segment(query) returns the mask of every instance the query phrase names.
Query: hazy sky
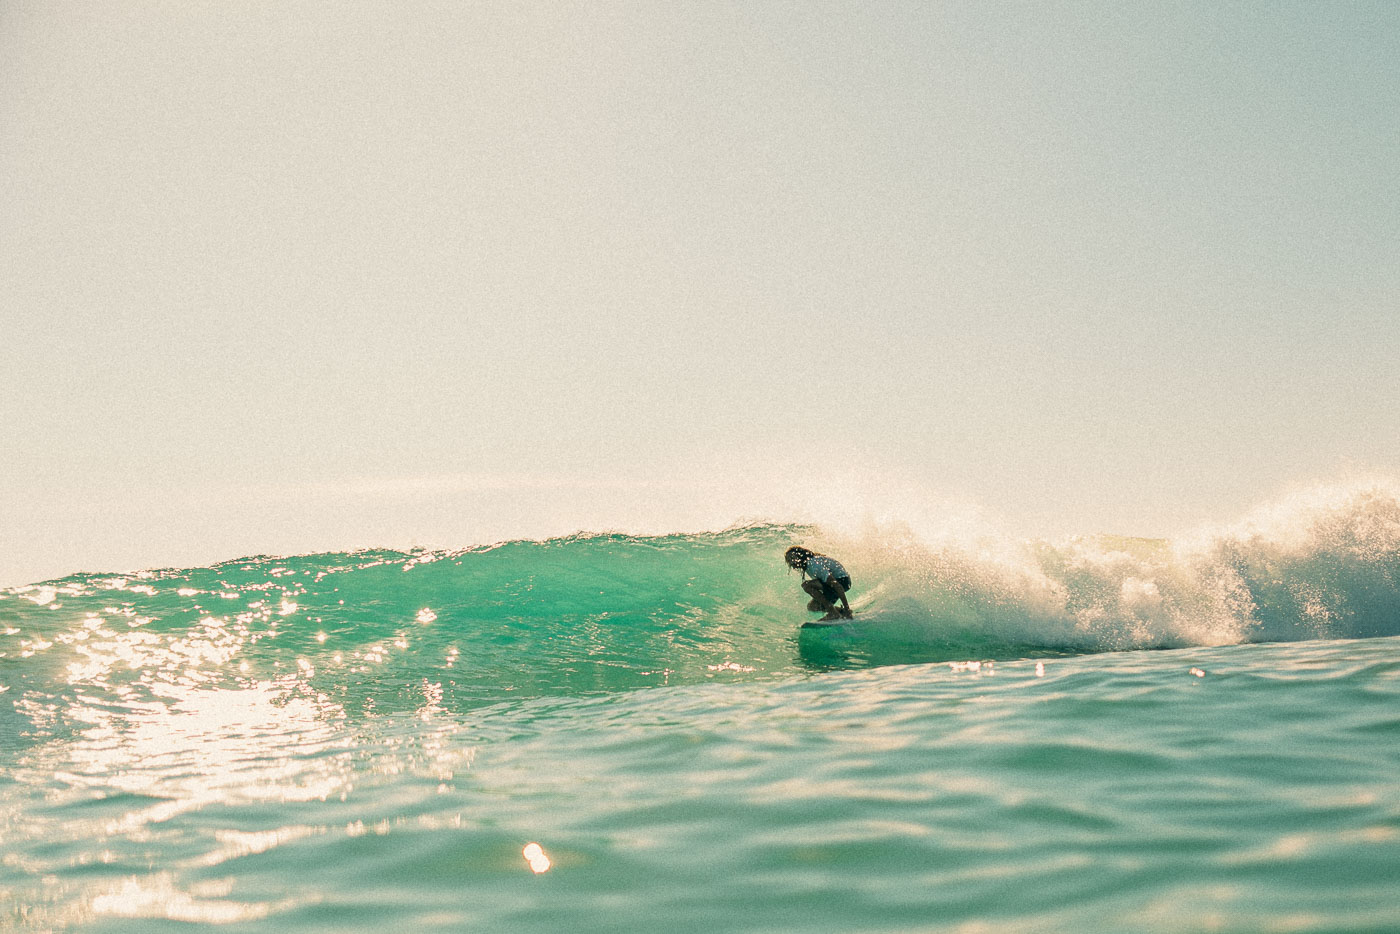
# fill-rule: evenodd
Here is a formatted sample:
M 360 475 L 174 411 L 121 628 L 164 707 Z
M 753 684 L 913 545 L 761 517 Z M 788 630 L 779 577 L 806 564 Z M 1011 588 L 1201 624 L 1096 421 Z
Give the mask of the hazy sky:
M 456 544 L 601 527 L 664 532 L 737 520 L 931 514 L 956 501 L 1031 531 L 1160 534 L 1243 510 L 1278 489 L 1355 469 L 1400 474 L 1400 3 L 843 3 L 83 2 L 2 0 L 0 33 L 0 584 L 66 573 L 363 545 Z

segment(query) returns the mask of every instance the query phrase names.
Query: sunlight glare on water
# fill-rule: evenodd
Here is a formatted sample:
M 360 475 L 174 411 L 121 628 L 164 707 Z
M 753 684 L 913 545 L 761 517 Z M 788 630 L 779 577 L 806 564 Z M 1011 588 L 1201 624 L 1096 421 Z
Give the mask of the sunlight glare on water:
M 208 688 L 196 685 L 162 684 L 151 689 L 159 701 L 132 705 L 117 712 L 77 704 L 66 712 L 73 721 L 90 724 L 69 744 L 74 779 L 112 786 L 133 794 L 162 798 L 190 809 L 212 802 L 272 800 L 285 801 L 324 799 L 347 785 L 346 768 L 333 757 L 318 756 L 335 737 L 334 722 L 344 716 L 338 705 L 298 692 L 289 679 L 281 682 L 252 682 L 238 689 Z
M 532 871 L 536 874 L 542 874 L 551 868 L 552 862 L 538 843 L 530 843 L 523 848 L 523 855 Z

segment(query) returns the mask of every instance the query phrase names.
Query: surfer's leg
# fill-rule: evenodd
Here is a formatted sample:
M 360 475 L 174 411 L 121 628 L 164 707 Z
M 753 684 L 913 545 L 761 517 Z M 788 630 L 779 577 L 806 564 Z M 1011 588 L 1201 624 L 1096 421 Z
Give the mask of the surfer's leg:
M 808 580 L 803 583 L 802 588 L 813 599 L 807 608 L 826 613 L 834 612 L 834 606 L 826 596 L 821 582 L 814 580 Z M 816 604 L 815 608 L 812 604 Z
M 828 605 L 831 618 L 853 618 L 844 590 L 849 588 L 851 578 L 847 577 L 840 581 L 840 586 L 829 582 L 822 585 L 822 594 Z M 837 604 L 838 599 L 842 604 L 842 608 L 838 609 Z

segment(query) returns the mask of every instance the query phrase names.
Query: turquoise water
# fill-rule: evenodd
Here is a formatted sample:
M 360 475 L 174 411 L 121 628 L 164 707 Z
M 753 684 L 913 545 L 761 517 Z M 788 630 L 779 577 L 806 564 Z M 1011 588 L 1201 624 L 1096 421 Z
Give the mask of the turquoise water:
M 814 527 L 766 526 L 664 537 L 588 536 L 457 550 L 256 557 L 203 568 L 76 576 L 0 592 L 0 925 L 19 931 L 141 932 L 215 927 L 230 931 L 1399 931 L 1400 915 L 1400 504 L 1376 493 L 1297 515 L 1279 527 L 1182 543 L 1102 537 L 1063 543 L 929 545 L 889 528 L 843 538 Z M 801 631 L 805 601 L 780 556 L 795 541 L 838 555 L 855 574 L 856 623 Z

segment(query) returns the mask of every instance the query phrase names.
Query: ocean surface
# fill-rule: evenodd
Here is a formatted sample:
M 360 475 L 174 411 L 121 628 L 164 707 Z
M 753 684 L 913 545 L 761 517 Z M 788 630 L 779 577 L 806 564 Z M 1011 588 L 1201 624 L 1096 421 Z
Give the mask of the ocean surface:
M 1400 505 L 1392 494 L 1365 491 L 1251 526 L 1180 542 L 1095 536 L 1061 542 L 929 542 L 893 526 L 839 535 L 815 526 L 767 525 L 667 536 L 586 535 L 458 549 L 251 557 L 207 567 L 77 575 L 0 592 L 0 930 L 45 931 L 923 932 L 1400 932 Z M 854 574 L 857 619 L 847 626 L 803 630 L 805 598 L 781 556 L 795 542 L 838 556 Z

